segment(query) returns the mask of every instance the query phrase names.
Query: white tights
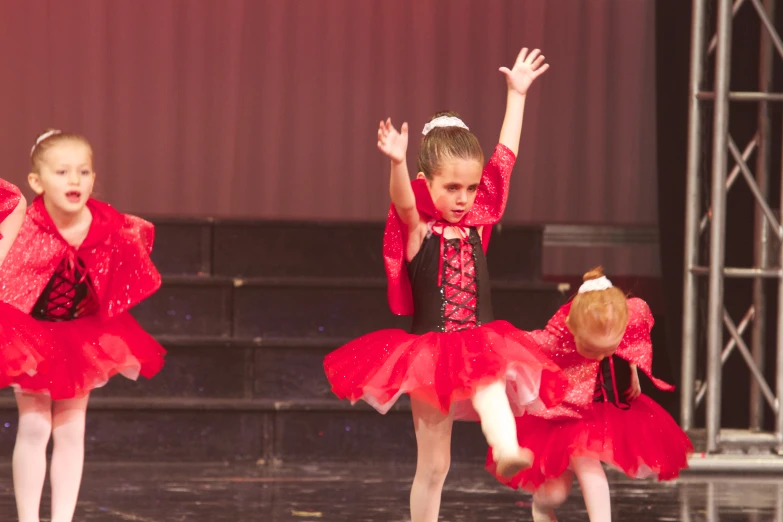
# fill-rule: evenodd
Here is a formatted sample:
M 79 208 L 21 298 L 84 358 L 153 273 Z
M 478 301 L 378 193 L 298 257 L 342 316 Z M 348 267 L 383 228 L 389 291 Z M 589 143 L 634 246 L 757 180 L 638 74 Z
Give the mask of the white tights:
M 46 472 L 46 449 L 51 436 L 54 441 L 50 474 L 50 481 L 52 493 L 52 522 L 70 522 L 73 518 L 83 471 L 85 422 L 88 397 L 76 399 L 53 401 L 46 395 L 40 394 L 17 393 L 16 397 L 19 413 L 19 426 L 13 454 L 13 479 L 19 522 L 39 522 L 39 509 Z

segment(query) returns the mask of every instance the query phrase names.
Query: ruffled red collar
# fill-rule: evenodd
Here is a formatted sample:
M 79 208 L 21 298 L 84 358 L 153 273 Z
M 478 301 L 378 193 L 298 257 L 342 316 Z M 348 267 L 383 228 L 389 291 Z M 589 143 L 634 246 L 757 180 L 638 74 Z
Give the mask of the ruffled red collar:
M 89 248 L 102 243 L 115 232 L 123 226 L 123 215 L 108 204 L 91 198 L 87 201 L 87 207 L 92 215 L 92 223 L 85 239 L 79 248 Z M 28 214 L 41 229 L 65 241 L 62 237 L 46 208 L 42 197 L 37 195 Z

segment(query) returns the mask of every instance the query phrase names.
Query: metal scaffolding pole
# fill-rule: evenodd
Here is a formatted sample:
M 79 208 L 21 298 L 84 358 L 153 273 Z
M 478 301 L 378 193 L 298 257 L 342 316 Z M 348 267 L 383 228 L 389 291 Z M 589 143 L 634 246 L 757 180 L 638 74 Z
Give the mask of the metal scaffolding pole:
M 696 411 L 704 399 L 704 418 L 706 458 L 692 464 L 693 468 L 705 470 L 726 469 L 783 469 L 783 460 L 776 455 L 783 451 L 783 418 L 779 401 L 783 394 L 783 227 L 770 202 L 771 110 L 781 110 L 782 92 L 772 92 L 774 53 L 783 58 L 783 42 L 774 24 L 775 0 L 693 0 L 686 199 L 681 425 L 691 433 L 697 428 Z M 755 10 L 760 24 L 758 92 L 730 92 L 733 17 L 742 8 Z M 727 211 L 727 193 L 742 179 L 752 193 L 756 207 L 751 225 L 754 242 L 753 267 L 725 267 Z M 744 430 L 728 430 L 721 426 L 722 367 L 736 351 L 746 363 L 751 376 L 748 427 Z M 742 150 L 730 135 L 731 107 L 737 103 L 758 103 L 758 131 Z M 750 279 L 753 291 L 752 302 L 738 326 L 725 307 L 724 286 L 726 277 Z M 777 279 L 776 324 L 768 326 L 776 331 L 775 382 L 772 387 L 765 377 L 769 307 L 774 303 L 765 294 L 773 288 L 765 283 L 766 279 Z M 706 347 L 700 344 L 698 336 L 699 307 L 707 299 Z M 745 458 L 719 458 L 728 445 L 751 451 Z M 714 7 L 717 23 L 715 33 L 707 45 L 708 7 Z M 706 363 L 706 382 L 696 382 L 696 368 L 702 349 Z M 712 103 L 713 117 L 711 137 L 705 130 L 703 106 Z M 713 89 L 705 88 L 705 69 L 714 55 Z M 775 416 L 773 432 L 763 432 L 767 404 Z M 706 233 L 709 240 L 709 251 L 704 260 L 700 249 Z M 709 181 L 709 205 L 705 205 L 701 185 Z M 756 154 L 754 173 L 749 166 L 752 154 Z M 703 295 L 702 277 L 707 279 L 707 295 Z M 702 151 L 707 144 L 711 153 L 708 158 Z M 751 341 L 746 344 L 745 333 L 750 331 Z M 702 178 L 707 169 L 710 173 L 709 179 Z M 709 169 L 703 168 L 705 160 L 709 162 Z
M 769 191 L 770 147 L 771 127 L 770 102 L 763 100 L 759 102 L 758 117 L 758 145 L 756 167 L 756 181 L 762 196 L 766 201 Z M 761 279 L 754 279 L 753 284 L 753 307 L 756 315 L 759 319 L 753 322 L 752 337 L 752 349 L 754 364 L 763 375 L 765 364 L 766 309 L 765 282 Z M 769 268 L 769 232 L 768 221 L 758 205 L 755 209 L 754 236 L 754 264 L 763 270 Z M 762 30 L 760 37 L 759 91 L 768 95 L 772 88 L 772 68 L 773 51 L 771 37 L 767 31 Z M 749 429 L 755 431 L 759 431 L 763 428 L 764 412 L 764 404 L 762 400 L 761 387 L 751 380 L 749 412 L 750 416 Z M 773 0 L 764 0 L 764 7 L 767 14 L 772 14 L 774 6 Z
M 706 447 L 708 452 L 713 453 L 717 451 L 720 426 L 722 366 L 720 356 L 723 339 L 723 273 L 725 253 L 725 225 L 727 156 L 729 121 L 729 88 L 730 74 L 732 15 L 730 0 L 718 0 L 718 40 L 715 67 L 715 90 L 712 159 L 710 249 L 709 255 L 707 337 L 707 364 Z
M 699 263 L 698 253 L 700 236 L 701 200 L 699 175 L 701 163 L 701 102 L 698 97 L 703 79 L 705 20 L 705 8 L 706 0 L 693 0 L 693 26 L 691 38 L 691 61 L 689 95 L 688 161 L 687 167 L 685 252 L 684 283 L 682 375 L 681 400 L 681 425 L 686 431 L 694 428 L 694 416 L 696 381 L 698 284 L 698 279 L 693 270 Z
M 783 412 L 781 406 L 781 398 L 783 398 L 783 277 L 779 277 L 778 282 L 777 323 L 776 350 L 776 382 L 777 406 L 775 427 L 776 445 L 775 450 L 778 455 L 783 455 Z M 783 235 L 778 228 L 778 266 L 783 270 Z M 783 163 L 781 163 L 781 177 L 780 196 L 781 205 L 783 205 Z M 783 155 L 783 143 L 780 150 Z

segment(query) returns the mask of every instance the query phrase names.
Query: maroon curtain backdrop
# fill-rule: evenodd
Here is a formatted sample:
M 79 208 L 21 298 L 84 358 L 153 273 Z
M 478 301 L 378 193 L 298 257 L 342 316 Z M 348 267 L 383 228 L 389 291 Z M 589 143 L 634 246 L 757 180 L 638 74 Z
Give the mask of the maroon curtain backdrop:
M 397 124 L 407 120 L 416 136 L 431 113 L 448 107 L 459 112 L 490 152 L 498 136 L 504 109 L 505 83 L 497 67 L 511 64 L 520 46 L 542 47 L 552 68 L 530 92 L 520 154 L 506 217 L 508 221 L 647 224 L 656 222 L 654 35 L 654 0 L 403 0 L 392 2 L 374 0 L 5 0 L 0 3 L 0 115 L 0 154 L 4 161 L 4 178 L 25 185 L 31 142 L 47 126 L 84 133 L 95 145 L 99 196 L 123 210 L 146 214 L 340 220 L 382 220 L 388 206 L 388 165 L 375 146 L 378 120 L 390 115 Z M 417 139 L 412 140 L 409 162 L 414 170 Z

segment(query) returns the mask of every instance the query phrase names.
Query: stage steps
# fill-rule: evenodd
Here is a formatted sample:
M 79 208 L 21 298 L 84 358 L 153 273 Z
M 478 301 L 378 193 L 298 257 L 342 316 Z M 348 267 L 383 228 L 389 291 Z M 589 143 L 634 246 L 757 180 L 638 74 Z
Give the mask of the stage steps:
M 358 459 L 411 460 L 415 455 L 415 439 L 406 398 L 383 417 L 364 404 L 353 406 L 332 396 L 322 370 L 323 355 L 355 337 L 380 328 L 406 328 L 410 319 L 392 315 L 388 310 L 382 254 L 383 223 L 314 223 L 196 219 L 157 219 L 154 261 L 164 275 L 161 290 L 132 311 L 141 324 L 161 341 L 169 352 L 165 368 L 153 379 L 134 382 L 118 377 L 92 395 L 87 428 L 87 459 L 99 461 L 121 460 L 180 461 L 251 460 L 269 462 Z M 525 329 L 540 328 L 566 298 L 555 283 L 543 281 L 541 269 L 543 226 L 507 226 L 494 229 L 488 259 L 493 281 L 493 302 L 496 316 Z M 454 459 L 482 461 L 486 449 L 478 424 L 460 423 L 455 428 Z M 0 451 L 10 455 L 16 430 L 16 415 L 11 393 L 0 399 Z

